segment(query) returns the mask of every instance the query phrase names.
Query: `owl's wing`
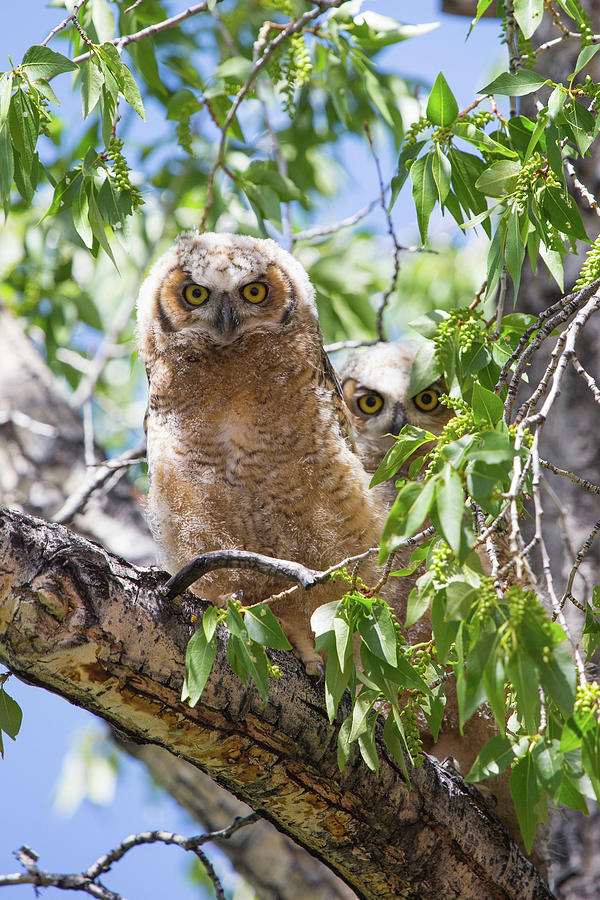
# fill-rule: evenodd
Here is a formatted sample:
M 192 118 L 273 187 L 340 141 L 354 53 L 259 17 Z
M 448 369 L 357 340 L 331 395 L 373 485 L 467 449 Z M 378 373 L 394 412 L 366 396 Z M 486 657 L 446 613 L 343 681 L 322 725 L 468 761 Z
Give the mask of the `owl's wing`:
M 341 434 L 353 452 L 357 453 L 357 450 L 354 438 L 354 433 L 349 416 L 340 382 L 331 362 L 328 357 L 323 348 L 319 362 L 318 380 L 319 386 L 323 387 L 328 390 L 331 396 L 335 411 L 339 424 Z

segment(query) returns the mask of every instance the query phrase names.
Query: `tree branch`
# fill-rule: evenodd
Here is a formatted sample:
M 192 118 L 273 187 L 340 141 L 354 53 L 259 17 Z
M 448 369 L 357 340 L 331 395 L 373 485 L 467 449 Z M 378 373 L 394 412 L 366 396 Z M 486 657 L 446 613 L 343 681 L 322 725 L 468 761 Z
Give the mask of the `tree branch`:
M 157 589 L 165 575 L 154 570 L 135 568 L 61 527 L 4 508 L 0 509 L 0 660 L 25 681 L 44 687 L 108 720 L 131 740 L 159 744 L 192 763 L 225 786 L 336 871 L 365 900 L 385 897 L 434 898 L 548 898 L 552 896 L 528 861 L 522 857 L 477 792 L 456 775 L 429 762 L 412 772 L 410 792 L 379 735 L 380 773 L 375 776 L 355 754 L 341 774 L 337 769 L 337 726 L 327 721 L 321 686 L 312 684 L 291 654 L 272 653 L 284 676 L 273 682 L 266 706 L 253 688 L 247 690 L 226 664 L 226 631 L 219 628 L 216 666 L 201 701 L 193 710 L 179 701 L 189 627 Z

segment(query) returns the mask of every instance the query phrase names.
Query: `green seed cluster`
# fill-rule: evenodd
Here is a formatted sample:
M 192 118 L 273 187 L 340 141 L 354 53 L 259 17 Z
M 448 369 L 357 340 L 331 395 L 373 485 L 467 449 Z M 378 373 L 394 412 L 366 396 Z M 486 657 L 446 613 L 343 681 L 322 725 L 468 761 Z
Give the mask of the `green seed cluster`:
M 438 545 L 432 552 L 430 556 L 429 570 L 432 571 L 437 581 L 441 583 L 446 583 L 449 575 L 449 565 L 454 561 L 454 556 L 451 549 L 445 542 L 441 541 Z
M 113 165 L 113 176 L 116 188 L 120 191 L 125 193 L 129 193 L 134 211 L 145 202 L 138 187 L 131 184 L 129 176 L 130 170 L 122 154 L 123 141 L 113 136 L 106 151 Z
M 527 209 L 528 198 L 533 195 L 540 184 L 546 187 L 559 187 L 559 183 L 548 163 L 540 153 L 536 152 L 523 165 L 516 179 L 516 185 L 512 195 L 517 201 L 519 213 Z
M 483 128 L 494 118 L 492 113 L 490 111 L 482 110 L 478 110 L 478 111 L 469 116 L 464 116 L 465 120 L 470 122 L 479 128 Z
M 422 743 L 419 730 L 417 713 L 418 705 L 416 698 L 410 697 L 404 707 L 400 712 L 400 716 L 405 734 L 406 744 L 414 765 L 417 766 L 422 765 L 423 760 L 422 749 Z
M 577 87 L 580 92 L 594 99 L 600 95 L 600 84 L 594 82 L 590 75 L 587 74 L 584 83 L 578 85 Z
M 525 590 L 519 585 L 512 585 L 505 596 L 508 601 L 508 619 L 514 636 L 520 626 L 527 611 L 532 614 L 543 631 L 547 639 L 547 643 L 541 648 L 541 658 L 546 663 L 551 662 L 554 637 L 552 630 L 552 624 L 545 610 L 542 606 L 535 592 L 531 590 Z
M 36 104 L 39 115 L 39 134 L 50 137 L 49 124 L 51 120 L 51 115 L 48 111 L 48 100 L 38 92 L 31 91 L 30 95 Z
M 522 444 L 531 450 L 533 443 L 534 437 L 528 427 L 524 427 L 522 434 Z M 518 431 L 517 426 L 513 424 L 508 426 L 508 432 L 512 439 L 516 441 Z
M 290 37 L 288 46 L 281 60 L 281 72 L 284 82 L 281 89 L 284 109 L 292 118 L 295 113 L 295 92 L 310 80 L 312 66 L 303 35 L 295 34 Z
M 433 473 L 438 462 L 443 448 L 471 431 L 475 428 L 474 413 L 463 398 L 451 398 L 446 395 L 441 395 L 438 400 L 441 404 L 455 409 L 455 415 L 443 428 L 436 445 L 429 453 L 429 464 L 424 474 L 425 479 Z
M 488 577 L 481 577 L 480 584 L 478 591 L 477 604 L 474 616 L 475 621 L 482 622 L 491 616 L 496 606 L 496 594 L 493 579 Z
M 578 290 L 600 278 L 600 235 L 591 246 L 587 253 L 579 276 L 574 286 L 574 290 Z
M 477 310 L 462 307 L 451 310 L 446 318 L 438 324 L 433 340 L 435 347 L 436 357 L 439 362 L 443 362 L 445 354 L 451 350 L 455 340 L 462 351 L 468 351 L 475 341 L 485 339 L 485 327 L 481 315 Z
M 584 717 L 592 713 L 596 716 L 600 713 L 600 686 L 595 680 L 594 682 L 581 684 L 577 686 L 574 708 L 575 713 L 580 717 Z
M 281 13 L 290 17 L 294 16 L 293 4 L 292 0 L 263 0 L 259 5 L 265 8 L 274 9 Z
M 425 116 L 421 116 L 416 122 L 412 123 L 405 133 L 405 144 L 414 144 L 416 141 L 419 134 L 430 126 L 430 123 Z
M 279 666 L 273 665 L 267 657 L 267 672 L 268 676 L 274 678 L 278 678 L 282 677 L 282 675 Z
M 593 30 L 591 17 L 587 11 L 583 9 L 582 4 L 577 4 L 580 15 L 579 25 L 582 47 L 593 43 L 594 30 Z

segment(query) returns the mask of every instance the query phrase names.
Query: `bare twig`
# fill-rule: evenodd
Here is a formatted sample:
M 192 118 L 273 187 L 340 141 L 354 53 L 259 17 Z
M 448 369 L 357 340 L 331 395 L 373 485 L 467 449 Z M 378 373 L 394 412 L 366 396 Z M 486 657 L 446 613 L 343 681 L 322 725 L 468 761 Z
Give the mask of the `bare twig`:
M 357 349 L 362 347 L 373 346 L 380 342 L 378 338 L 364 341 L 352 340 L 336 342 L 326 345 L 324 349 L 328 353 L 332 353 L 347 349 Z
M 0 411 L 0 426 L 10 422 L 17 427 L 26 429 L 35 434 L 46 437 L 57 437 L 59 433 L 58 429 L 54 426 L 34 419 L 19 410 L 9 410 L 5 411 Z
M 123 470 L 134 464 L 144 460 L 146 448 L 144 444 L 126 452 L 119 457 L 94 466 L 90 468 L 84 481 L 66 500 L 52 518 L 57 523 L 64 524 L 70 521 L 77 513 L 82 511 L 91 495 L 105 485 L 114 477 L 116 470 Z
M 161 843 L 168 845 L 174 845 L 193 853 L 201 860 L 214 887 L 218 900 L 225 900 L 225 895 L 220 881 L 210 861 L 200 849 L 203 844 L 218 840 L 228 839 L 241 828 L 258 821 L 259 817 L 255 812 L 243 817 L 236 818 L 232 824 L 221 830 L 207 833 L 188 838 L 176 833 L 159 830 L 132 835 L 122 841 L 119 845 L 102 856 L 86 870 L 79 874 L 51 873 L 39 869 L 37 865 L 38 855 L 27 846 L 21 847 L 16 853 L 17 858 L 26 870 L 26 874 L 18 873 L 0 876 L 0 887 L 19 884 L 31 884 L 37 887 L 54 887 L 66 890 L 82 891 L 102 900 L 121 900 L 121 896 L 105 887 L 98 879 L 103 874 L 109 872 L 115 862 L 120 861 L 132 848 L 146 844 Z
M 586 382 L 595 399 L 596 403 L 600 403 L 600 390 L 595 380 L 583 367 L 577 358 L 573 357 L 571 362 L 576 371 L 581 375 Z
M 574 563 L 570 572 L 564 594 L 560 601 L 562 606 L 567 598 L 573 600 L 572 593 L 573 585 L 575 577 L 585 557 L 589 551 L 595 538 L 600 531 L 600 519 L 595 524 L 590 534 L 576 555 Z
M 558 475 L 569 478 L 574 483 L 582 487 L 591 493 L 600 494 L 600 486 L 594 484 L 588 480 L 580 477 L 569 471 L 558 467 L 544 459 L 540 458 L 540 465 Z
M 55 35 L 66 28 L 72 23 L 76 22 L 78 13 L 81 8 L 88 0 L 77 0 L 73 8 L 73 12 L 54 28 L 50 32 L 40 45 L 46 46 Z
M 377 312 L 376 327 L 377 334 L 380 341 L 385 341 L 386 339 L 383 327 L 383 317 L 390 298 L 396 287 L 400 269 L 400 253 L 403 248 L 399 243 L 393 224 L 392 218 L 385 199 L 386 190 L 383 179 L 380 162 L 375 149 L 369 125 L 365 121 L 364 128 L 375 164 L 380 188 L 380 202 L 386 218 L 388 231 L 394 246 L 393 260 L 394 266 L 392 277 L 388 288 L 384 293 Z

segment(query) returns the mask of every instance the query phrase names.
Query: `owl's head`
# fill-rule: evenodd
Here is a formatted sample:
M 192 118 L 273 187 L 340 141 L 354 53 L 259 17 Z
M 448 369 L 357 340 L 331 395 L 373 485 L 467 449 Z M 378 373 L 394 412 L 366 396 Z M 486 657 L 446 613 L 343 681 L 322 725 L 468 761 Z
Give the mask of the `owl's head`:
M 439 397 L 444 390 L 441 382 L 436 382 L 413 396 L 410 395 L 411 371 L 418 347 L 415 343 L 408 341 L 378 343 L 362 352 L 350 355 L 339 373 L 346 403 L 355 417 L 358 446 L 366 468 L 371 471 L 375 471 L 385 452 L 395 443 L 392 435 L 397 435 L 404 425 L 408 423 L 438 435 L 453 413 L 439 403 Z
M 316 321 L 314 290 L 302 265 L 273 241 L 224 233 L 201 233 L 193 231 L 181 234 L 173 245 L 156 263 L 141 287 L 138 302 L 138 327 L 142 349 L 147 352 L 151 346 L 159 350 L 183 338 L 187 341 L 222 346 L 231 344 L 248 332 L 266 332 L 284 329 L 301 313 Z

